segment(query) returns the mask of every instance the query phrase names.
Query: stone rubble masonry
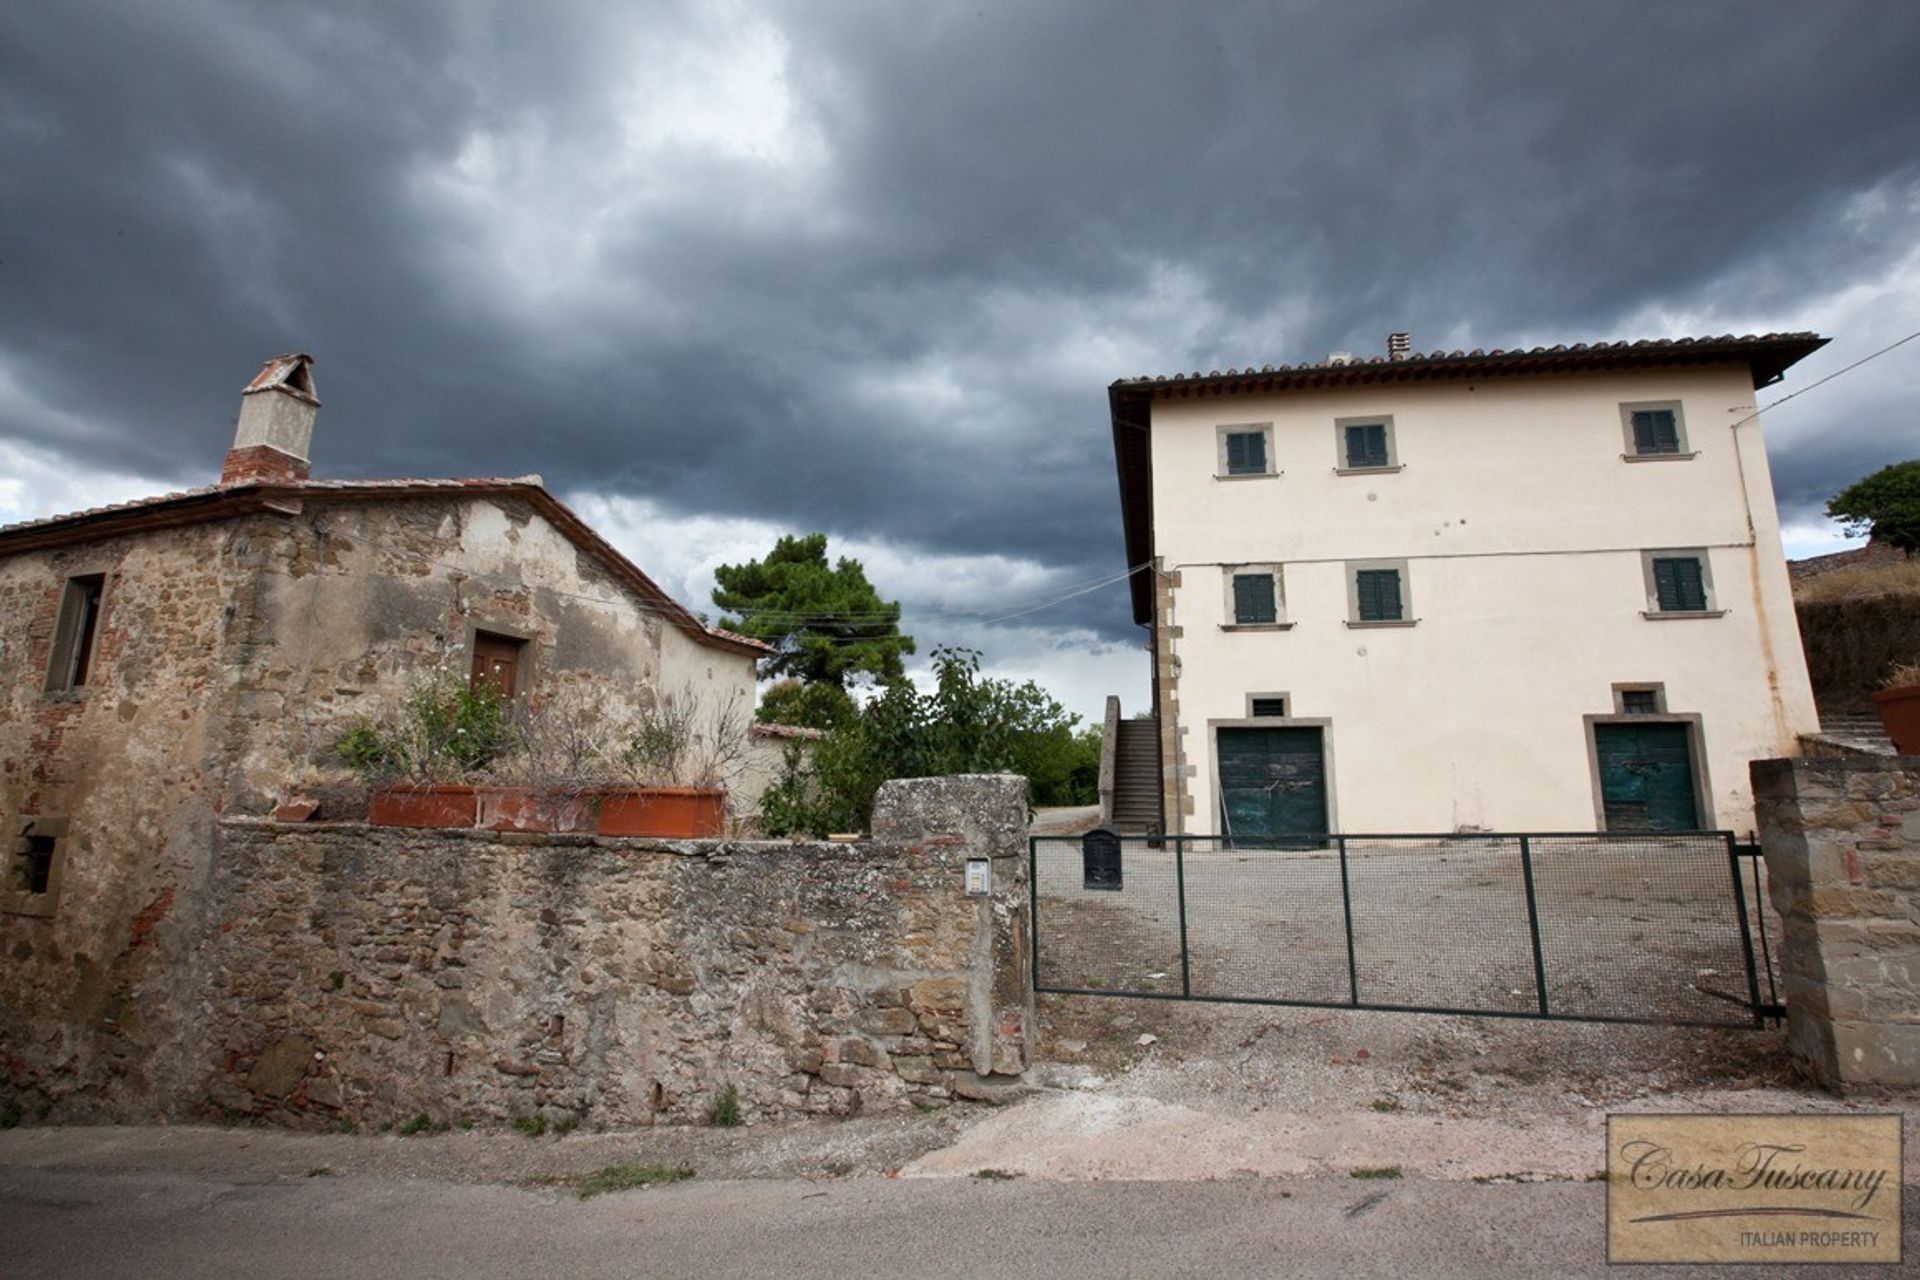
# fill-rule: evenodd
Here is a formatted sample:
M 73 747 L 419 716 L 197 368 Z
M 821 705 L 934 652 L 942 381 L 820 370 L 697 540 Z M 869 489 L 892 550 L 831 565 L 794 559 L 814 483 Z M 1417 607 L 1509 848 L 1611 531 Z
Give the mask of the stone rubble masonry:
M 1791 1050 L 1815 1079 L 1834 1090 L 1854 1085 L 1912 1087 L 1920 1084 L 1920 757 L 1851 757 L 1760 760 L 1751 765 L 1758 826 L 1768 868 L 1770 897 L 1783 923 L 1778 949 Z
M 1024 779 L 1000 775 L 890 782 L 877 799 L 872 839 L 856 842 L 658 841 L 226 819 L 219 825 L 214 917 L 202 923 L 212 951 L 198 1074 L 176 1111 L 189 1115 L 245 1114 L 303 1128 L 378 1127 L 425 1114 L 437 1122 L 491 1124 L 535 1118 L 606 1128 L 703 1120 L 715 1096 L 731 1084 L 748 1119 L 859 1112 L 996 1094 L 1029 1066 L 1032 1029 Z M 963 889 L 967 859 L 991 859 L 993 895 L 970 899 Z
M 654 693 L 685 691 L 709 706 L 752 706 L 753 655 L 702 645 L 672 626 L 523 499 L 502 496 L 331 500 L 311 493 L 274 508 L 210 522 L 152 528 L 0 557 L 0 876 L 0 1105 L 61 1122 L 135 1120 L 174 1110 L 203 1070 L 199 1003 L 216 947 L 203 931 L 218 870 L 216 825 L 223 818 L 269 814 L 296 795 L 317 801 L 322 822 L 365 815 L 366 791 L 332 752 L 350 726 L 394 709 L 433 671 L 468 672 L 474 634 L 482 630 L 523 639 L 530 697 L 592 707 L 610 722 L 629 717 Z M 65 584 L 77 575 L 102 575 L 104 587 L 89 677 L 80 689 L 46 688 Z M 16 893 L 19 823 L 60 824 L 51 892 L 28 904 Z M 749 807 L 750 787 L 730 797 Z

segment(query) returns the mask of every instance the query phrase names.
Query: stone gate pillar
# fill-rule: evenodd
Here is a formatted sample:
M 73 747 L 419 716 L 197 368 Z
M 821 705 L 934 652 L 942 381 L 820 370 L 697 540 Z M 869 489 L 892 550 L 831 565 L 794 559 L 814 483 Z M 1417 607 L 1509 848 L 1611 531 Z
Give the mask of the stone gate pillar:
M 1920 1086 L 1920 757 L 1853 757 L 1758 760 L 1751 765 L 1756 817 L 1768 870 L 1770 897 L 1782 921 L 1779 957 L 1791 1050 L 1814 1078 L 1831 1089 L 1859 1084 L 1900 1087 Z
M 1026 779 L 1012 775 L 963 775 L 892 781 L 883 785 L 876 796 L 871 830 L 875 844 L 897 846 L 917 857 L 930 860 L 950 879 L 955 900 L 970 914 L 971 944 L 963 989 L 953 992 L 956 1019 L 968 1029 L 968 1051 L 976 1076 L 1019 1075 L 1030 1065 L 1034 1022 L 1027 850 L 1028 792 Z M 984 860 L 991 874 L 987 895 L 967 899 L 967 862 Z M 956 1080 L 955 1091 L 965 1096 L 967 1083 Z

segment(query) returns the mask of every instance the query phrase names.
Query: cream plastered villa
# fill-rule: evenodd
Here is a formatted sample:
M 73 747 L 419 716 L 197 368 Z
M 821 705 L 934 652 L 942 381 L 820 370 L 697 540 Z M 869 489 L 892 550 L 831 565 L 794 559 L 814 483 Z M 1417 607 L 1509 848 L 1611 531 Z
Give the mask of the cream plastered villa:
M 1797 754 L 1797 737 L 1818 727 L 1794 614 L 1755 393 L 1827 341 L 1799 333 L 1419 354 L 1397 333 L 1385 357 L 1334 356 L 1324 363 L 1118 380 L 1109 395 L 1135 619 L 1150 631 L 1160 831 L 1278 838 L 1325 833 L 1750 829 L 1749 760 Z

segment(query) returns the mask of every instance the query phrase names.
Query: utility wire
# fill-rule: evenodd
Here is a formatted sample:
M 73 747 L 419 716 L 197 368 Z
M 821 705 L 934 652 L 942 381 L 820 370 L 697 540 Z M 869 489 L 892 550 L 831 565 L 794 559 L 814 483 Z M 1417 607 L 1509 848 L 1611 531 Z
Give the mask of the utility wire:
M 1120 582 L 1151 566 L 1148 561 L 1112 574 L 1074 584 L 1054 594 L 997 613 L 992 610 L 914 610 L 916 626 L 924 622 L 971 621 L 985 627 L 1042 611 Z M 738 610 L 740 618 L 795 629 L 807 625 L 835 625 L 856 629 L 897 624 L 901 611 L 897 606 L 889 611 L 838 611 Z M 320 537 L 338 537 L 358 541 L 441 569 L 473 582 L 525 587 L 524 580 L 503 575 L 479 573 L 373 537 L 362 529 L 347 534 L 321 529 Z M 1734 424 L 1739 426 L 1843 376 L 1920 337 L 1919 329 L 1819 379 L 1754 411 Z M 640 614 L 700 620 L 690 609 L 653 604 L 630 596 L 623 601 Z M 551 593 L 604 606 L 622 604 L 623 600 L 549 587 Z M 885 637 L 815 637 L 809 637 L 809 643 L 858 644 Z
M 1736 427 L 1758 417 L 1762 414 L 1790 401 L 1842 376 L 1920 337 L 1920 329 L 1890 344 L 1859 359 L 1840 369 L 1770 403 L 1755 409 L 1753 413 L 1735 423 Z

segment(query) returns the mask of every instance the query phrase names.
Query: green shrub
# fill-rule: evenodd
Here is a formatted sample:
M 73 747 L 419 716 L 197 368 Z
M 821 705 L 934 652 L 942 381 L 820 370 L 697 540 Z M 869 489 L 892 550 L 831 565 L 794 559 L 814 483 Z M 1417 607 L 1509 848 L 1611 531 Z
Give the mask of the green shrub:
M 470 778 L 495 760 L 510 746 L 512 736 L 507 707 L 495 685 L 483 682 L 475 686 L 443 672 L 418 687 L 406 700 L 404 710 L 385 727 L 363 720 L 351 726 L 333 748 L 335 756 L 368 781 L 449 782 Z
M 583 1200 L 607 1192 L 671 1183 L 695 1177 L 694 1169 L 683 1166 L 671 1166 L 633 1162 L 605 1167 L 578 1180 L 574 1185 L 578 1197 Z
M 730 1083 L 721 1091 L 715 1095 L 709 1107 L 708 1114 L 709 1123 L 717 1127 L 738 1127 L 743 1121 L 736 1086 Z

